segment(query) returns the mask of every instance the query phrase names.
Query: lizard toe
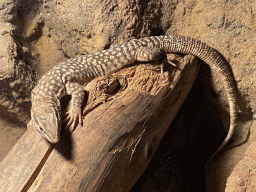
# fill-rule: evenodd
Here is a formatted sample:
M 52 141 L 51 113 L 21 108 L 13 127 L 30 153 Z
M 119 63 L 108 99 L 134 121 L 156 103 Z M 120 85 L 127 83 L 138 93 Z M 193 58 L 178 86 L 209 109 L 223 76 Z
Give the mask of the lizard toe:
M 66 123 L 66 128 L 69 129 L 70 132 L 74 131 L 74 128 L 75 130 L 77 124 L 83 125 L 82 124 L 82 120 L 81 109 L 75 109 L 73 108 L 67 112 L 63 114 L 64 118 L 63 123 Z

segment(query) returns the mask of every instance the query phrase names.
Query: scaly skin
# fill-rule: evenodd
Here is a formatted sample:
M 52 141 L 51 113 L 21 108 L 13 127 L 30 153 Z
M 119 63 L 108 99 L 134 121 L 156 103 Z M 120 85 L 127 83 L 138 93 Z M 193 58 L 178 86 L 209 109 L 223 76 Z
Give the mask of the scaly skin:
M 236 97 L 235 90 L 237 89 L 231 69 L 223 57 L 215 50 L 200 41 L 187 37 L 168 36 L 154 36 L 137 39 L 133 39 L 126 43 L 113 46 L 112 48 L 94 53 L 77 57 L 63 62 L 59 64 L 52 69 L 41 78 L 37 86 L 33 89 L 31 98 L 32 104 L 32 108 L 31 112 L 32 120 L 37 130 L 51 143 L 57 143 L 60 139 L 61 120 L 60 113 L 60 98 L 65 95 L 72 95 L 72 109 L 66 113 L 65 121 L 72 131 L 77 123 L 82 123 L 81 108 L 84 98 L 85 93 L 82 86 L 90 81 L 95 77 L 107 75 L 135 62 L 138 61 L 164 60 L 167 53 L 176 53 L 191 54 L 198 57 L 212 68 L 217 71 L 224 85 L 227 95 L 230 107 L 230 129 L 224 141 L 210 159 L 216 155 L 230 140 L 234 131 L 236 125 L 237 111 Z

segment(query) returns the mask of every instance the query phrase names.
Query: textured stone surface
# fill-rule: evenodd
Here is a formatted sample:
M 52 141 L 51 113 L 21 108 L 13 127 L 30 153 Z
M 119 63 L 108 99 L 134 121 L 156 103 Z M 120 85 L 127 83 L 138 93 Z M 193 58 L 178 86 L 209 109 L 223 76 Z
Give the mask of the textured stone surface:
M 112 44 L 124 42 L 130 37 L 166 34 L 190 36 L 201 40 L 218 50 L 225 57 L 232 67 L 241 94 L 239 99 L 240 107 L 243 112 L 239 117 L 239 123 L 231 144 L 210 163 L 205 176 L 203 168 L 206 161 L 222 141 L 229 127 L 229 113 L 228 105 L 221 81 L 206 65 L 201 65 L 201 71 L 193 89 L 161 145 L 157 154 L 142 178 L 134 187 L 133 191 L 167 191 L 171 189 L 175 191 L 201 191 L 214 192 L 224 191 L 227 179 L 235 166 L 243 156 L 245 150 L 255 138 L 255 132 L 251 131 L 247 140 L 248 130 L 253 128 L 251 111 L 256 112 L 256 69 L 255 62 L 256 54 L 255 23 L 256 5 L 254 0 L 240 1 L 178 0 L 174 1 L 164 0 L 158 1 L 154 0 L 146 1 L 133 0 L 129 1 L 115 0 L 105 1 L 75 0 L 69 1 L 59 0 L 55 1 L 47 0 L 43 1 L 23 0 L 0 0 L 0 113 L 1 111 L 0 122 L 5 128 L 0 130 L 0 134 L 7 138 L 0 145 L 0 154 L 2 159 L 11 146 L 7 141 L 14 143 L 22 132 L 20 128 L 30 119 L 30 92 L 39 78 L 47 71 L 62 60 L 84 54 L 93 52 L 107 48 Z

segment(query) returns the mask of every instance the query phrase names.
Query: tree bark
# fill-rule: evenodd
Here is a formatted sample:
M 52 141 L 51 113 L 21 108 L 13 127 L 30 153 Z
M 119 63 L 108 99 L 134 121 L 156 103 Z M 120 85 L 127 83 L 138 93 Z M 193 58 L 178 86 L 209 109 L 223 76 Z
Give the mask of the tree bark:
M 166 64 L 164 74 L 155 71 L 146 64 L 137 63 L 121 70 L 109 76 L 97 78 L 84 87 L 89 94 L 83 111 L 84 117 L 82 126 L 78 126 L 72 134 L 64 129 L 60 142 L 54 146 L 50 144 L 38 134 L 32 126 L 26 132 L 0 164 L 0 181 L 1 191 L 99 191 L 129 191 L 146 168 L 154 154 L 161 140 L 167 131 L 171 123 L 192 87 L 199 70 L 199 60 L 192 56 L 179 56 L 172 54 L 168 56 L 168 61 L 172 60 L 178 67 Z

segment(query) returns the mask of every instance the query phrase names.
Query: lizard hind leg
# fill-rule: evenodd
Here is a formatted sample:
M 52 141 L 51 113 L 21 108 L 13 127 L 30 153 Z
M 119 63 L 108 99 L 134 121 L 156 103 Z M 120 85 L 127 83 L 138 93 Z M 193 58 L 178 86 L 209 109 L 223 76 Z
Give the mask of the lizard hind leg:
M 165 64 L 167 60 L 167 56 L 164 50 L 159 48 L 147 47 L 142 46 L 137 50 L 136 59 L 138 61 L 146 62 L 149 61 L 156 61 L 158 63 L 158 67 L 151 67 L 154 69 L 160 69 L 161 74 L 163 74 L 163 70 L 164 64 Z

